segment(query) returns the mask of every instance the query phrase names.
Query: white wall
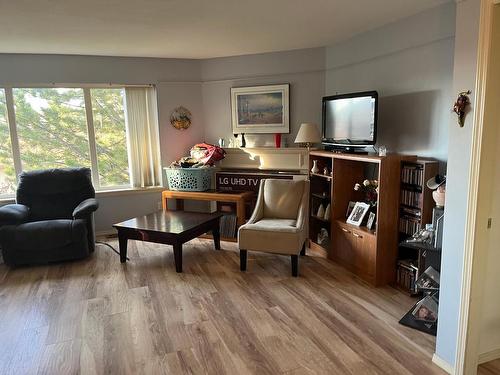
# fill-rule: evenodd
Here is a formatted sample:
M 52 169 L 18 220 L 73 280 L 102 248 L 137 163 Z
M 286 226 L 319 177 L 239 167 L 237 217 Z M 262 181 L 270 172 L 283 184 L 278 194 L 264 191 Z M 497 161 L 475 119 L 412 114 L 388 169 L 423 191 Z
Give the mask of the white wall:
M 436 346 L 436 355 L 450 365 L 454 365 L 456 351 L 463 266 L 464 250 L 464 235 L 466 219 L 471 152 L 472 124 L 474 113 L 473 105 L 463 128 L 458 127 L 455 116 L 450 120 L 448 126 L 449 141 L 447 175 L 447 189 L 445 209 L 445 219 L 443 239 L 439 319 Z M 453 93 L 457 93 L 468 89 L 472 90 L 471 100 L 474 101 L 477 59 L 480 0 L 465 0 L 457 3 L 454 67 L 453 78 Z
M 202 61 L 201 69 L 203 84 L 202 89 L 205 129 L 205 141 L 215 143 L 220 138 L 224 138 L 227 144 L 232 137 L 230 88 L 235 87 L 290 83 L 290 134 L 283 136 L 283 141 L 291 147 L 301 122 L 314 122 L 320 125 L 321 119 L 321 99 L 324 94 L 324 48 L 309 49 L 244 56 L 210 59 Z M 247 146 L 274 146 L 274 135 L 254 135 L 246 134 Z
M 205 127 L 205 122 L 203 112 L 201 93 L 201 82 L 185 83 L 160 82 L 157 86 L 159 110 L 160 144 L 162 165 L 166 167 L 173 161 L 185 155 L 194 144 L 202 141 Z M 170 115 L 173 109 L 181 105 L 189 109 L 192 114 L 192 122 L 190 127 L 185 130 L 176 130 L 170 123 Z M 163 177 L 165 181 L 164 173 Z
M 489 168 L 484 172 L 488 174 L 485 179 L 481 179 L 481 183 L 486 183 L 489 187 L 489 193 L 486 197 L 481 196 L 479 200 L 484 199 L 488 211 L 488 217 L 492 218 L 492 228 L 487 231 L 486 261 L 485 280 L 481 320 L 482 324 L 479 342 L 479 354 L 484 355 L 494 352 L 500 357 L 500 298 L 498 298 L 498 292 L 500 285 L 500 274 L 497 269 L 500 264 L 500 253 L 498 244 L 500 244 L 500 168 L 498 168 L 498 159 L 490 155 L 496 155 L 500 149 L 500 130 L 498 125 L 500 116 L 500 49 L 493 48 L 488 70 L 488 83 L 485 108 L 485 128 L 487 128 L 483 137 L 488 137 L 487 143 L 482 145 L 488 160 L 484 163 Z M 493 38 L 492 45 L 498 46 L 500 42 L 500 5 L 497 5 L 494 10 L 493 27 Z
M 448 149 L 447 126 L 450 116 L 455 24 L 455 4 L 451 2 L 442 6 L 363 34 L 339 44 L 326 48 L 326 95 L 356 91 L 377 90 L 380 96 L 378 132 L 378 144 L 387 146 L 389 151 L 415 154 L 437 158 L 446 162 Z
M 169 59 L 114 57 L 62 55 L 10 54 L 0 54 L 0 85 L 19 84 L 78 83 L 152 84 L 164 81 L 198 81 L 200 76 L 200 64 L 198 60 L 180 59 Z

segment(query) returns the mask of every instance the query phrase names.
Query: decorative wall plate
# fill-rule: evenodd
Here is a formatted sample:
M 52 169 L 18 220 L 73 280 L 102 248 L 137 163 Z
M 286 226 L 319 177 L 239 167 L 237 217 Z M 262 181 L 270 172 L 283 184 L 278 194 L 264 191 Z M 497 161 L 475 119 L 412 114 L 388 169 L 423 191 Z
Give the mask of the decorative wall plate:
M 191 123 L 192 114 L 191 113 L 188 109 L 182 106 L 181 106 L 174 108 L 174 109 L 171 113 L 170 118 L 170 122 L 173 127 L 179 130 L 184 130 L 190 127 Z

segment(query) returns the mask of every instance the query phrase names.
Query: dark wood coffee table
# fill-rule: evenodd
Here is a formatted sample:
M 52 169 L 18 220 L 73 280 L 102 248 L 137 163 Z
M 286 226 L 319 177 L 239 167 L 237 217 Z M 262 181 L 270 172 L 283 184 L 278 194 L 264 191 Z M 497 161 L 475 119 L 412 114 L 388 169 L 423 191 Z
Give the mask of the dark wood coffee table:
M 200 213 L 180 211 L 159 211 L 150 214 L 133 218 L 113 225 L 118 231 L 120 258 L 121 264 L 127 261 L 127 241 L 130 239 L 172 245 L 173 247 L 176 272 L 182 272 L 182 244 L 210 231 L 212 232 L 214 241 L 215 249 L 220 250 L 220 239 L 219 224 L 222 214 L 218 213 Z

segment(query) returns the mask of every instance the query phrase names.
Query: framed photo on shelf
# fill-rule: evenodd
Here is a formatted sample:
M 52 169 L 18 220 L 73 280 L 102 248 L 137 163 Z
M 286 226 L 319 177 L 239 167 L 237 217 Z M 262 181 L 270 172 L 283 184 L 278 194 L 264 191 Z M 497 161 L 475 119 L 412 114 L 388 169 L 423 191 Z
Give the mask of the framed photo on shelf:
M 362 202 L 356 202 L 355 206 L 354 207 L 347 220 L 347 223 L 353 225 L 360 226 L 364 218 L 370 207 L 370 205 L 366 203 Z
M 357 202 L 352 201 L 349 201 L 346 213 L 346 220 L 349 217 L 356 203 Z
M 289 118 L 289 84 L 282 84 L 280 85 L 274 85 L 231 88 L 231 98 L 232 128 L 233 134 L 246 133 L 290 133 Z
M 370 212 L 368 218 L 367 223 L 366 225 L 368 230 L 372 230 L 373 227 L 375 223 L 376 214 L 372 212 Z

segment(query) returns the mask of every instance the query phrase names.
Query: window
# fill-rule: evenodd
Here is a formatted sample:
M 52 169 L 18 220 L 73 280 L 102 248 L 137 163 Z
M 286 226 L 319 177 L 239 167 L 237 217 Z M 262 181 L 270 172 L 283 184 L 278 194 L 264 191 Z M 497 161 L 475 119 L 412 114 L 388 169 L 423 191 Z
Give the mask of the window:
M 93 182 L 97 190 L 131 187 L 129 164 L 130 145 L 127 139 L 127 120 L 126 105 L 129 88 L 119 87 L 83 87 L 61 88 L 0 88 L 0 197 L 11 196 L 15 191 L 17 174 L 24 170 L 70 167 L 91 167 Z M 139 104 L 139 109 L 134 101 L 134 109 L 146 113 L 147 103 Z M 154 94 L 154 88 L 132 88 L 144 92 Z M 132 116 L 131 122 L 138 116 Z M 153 125 L 157 127 L 157 120 Z
M 5 90 L 0 89 L 0 196 L 13 194 L 15 191 L 16 179 L 16 175 L 13 158 L 10 135 L 6 102 Z
M 83 90 L 70 88 L 23 88 L 13 90 L 17 131 L 21 161 L 23 170 L 30 170 L 67 167 L 90 166 L 89 146 L 87 132 L 87 126 Z
M 93 124 L 94 128 L 99 180 L 99 185 L 103 187 L 129 185 L 130 183 L 128 164 L 128 158 L 126 138 L 124 106 L 125 100 L 125 94 L 124 89 L 90 89 L 92 102 Z

